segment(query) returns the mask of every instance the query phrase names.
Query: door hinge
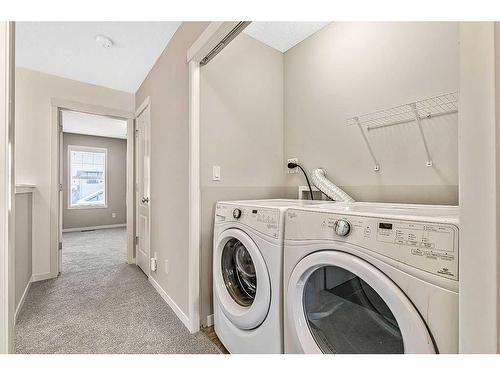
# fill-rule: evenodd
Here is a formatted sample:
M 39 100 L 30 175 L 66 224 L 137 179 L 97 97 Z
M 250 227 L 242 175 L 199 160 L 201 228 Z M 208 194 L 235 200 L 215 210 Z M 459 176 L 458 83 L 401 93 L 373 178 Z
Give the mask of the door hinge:
M 59 184 L 59 191 L 63 191 L 63 184 Z
M 139 236 L 136 236 L 135 239 L 135 245 L 138 245 L 139 241 Z
M 59 242 L 58 245 L 58 249 L 61 250 L 62 250 L 62 242 Z
M 63 130 L 63 125 L 59 125 L 59 132 L 61 132 L 62 134 Z

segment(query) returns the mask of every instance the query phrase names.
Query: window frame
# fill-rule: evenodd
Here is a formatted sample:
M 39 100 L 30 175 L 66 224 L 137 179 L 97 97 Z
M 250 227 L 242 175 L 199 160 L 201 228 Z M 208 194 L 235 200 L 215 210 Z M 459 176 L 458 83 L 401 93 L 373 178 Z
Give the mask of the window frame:
M 67 156 L 68 154 L 68 167 L 67 165 L 68 177 L 67 185 L 68 191 L 68 200 L 67 209 L 73 210 L 90 209 L 104 209 L 108 208 L 108 196 L 107 192 L 108 188 L 108 148 L 74 145 L 68 145 Z M 71 205 L 71 185 L 72 181 L 71 166 L 72 166 L 71 153 L 72 151 L 93 152 L 97 152 L 104 153 L 104 182 L 105 186 L 104 191 L 104 204 L 97 204 L 75 205 Z

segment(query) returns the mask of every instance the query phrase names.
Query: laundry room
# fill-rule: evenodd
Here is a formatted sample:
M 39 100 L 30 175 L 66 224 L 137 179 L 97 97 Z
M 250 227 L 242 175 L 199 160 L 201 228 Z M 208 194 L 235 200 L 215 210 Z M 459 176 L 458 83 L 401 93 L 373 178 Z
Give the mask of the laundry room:
M 310 197 L 307 176 L 320 167 L 328 178 L 356 201 L 416 204 L 458 205 L 458 125 L 457 103 L 459 80 L 459 24 L 454 22 L 388 23 L 337 22 L 333 23 L 253 22 L 201 69 L 200 81 L 201 181 L 201 323 L 211 325 L 213 320 L 212 257 L 215 206 L 218 201 L 283 198 L 293 199 Z M 313 184 L 311 189 L 316 199 L 330 199 L 319 192 Z M 289 162 L 298 163 L 300 167 L 287 168 Z M 413 105 L 417 111 L 417 122 Z
M 200 21 L 167 20 L 118 21 L 0 21 L 0 60 L 4 61 L 3 139 L 0 143 L 0 174 L 3 178 L 0 223 L 0 257 L 6 266 L 0 267 L 0 354 L 154 354 L 162 362 L 171 353 L 175 359 L 217 358 L 221 365 L 204 366 L 208 372 L 240 369 L 249 372 L 274 370 L 266 362 L 274 362 L 278 371 L 306 372 L 323 366 L 327 372 L 349 358 L 347 370 L 389 369 L 369 361 L 400 362 L 409 372 L 426 373 L 411 363 L 427 362 L 442 372 L 451 367 L 448 362 L 470 358 L 453 354 L 500 354 L 500 22 L 418 17 L 382 18 L 352 16 L 327 11 L 302 19 L 279 8 L 277 14 L 215 15 Z

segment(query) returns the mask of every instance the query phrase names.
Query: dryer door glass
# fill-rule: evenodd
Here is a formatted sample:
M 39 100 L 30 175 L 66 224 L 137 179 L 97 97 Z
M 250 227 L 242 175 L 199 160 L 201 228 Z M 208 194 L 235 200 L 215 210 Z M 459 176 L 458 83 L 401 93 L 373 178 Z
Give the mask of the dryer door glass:
M 222 273 L 225 285 L 232 298 L 240 305 L 246 307 L 251 306 L 256 296 L 257 282 L 256 273 L 253 261 L 246 247 L 236 238 L 231 238 L 225 245 L 223 250 L 221 259 Z
M 324 353 L 363 353 L 367 354 L 388 353 L 404 353 L 403 340 L 397 321 L 389 308 L 380 296 L 364 281 L 356 275 L 340 267 L 334 266 L 324 266 L 313 272 L 306 282 L 303 299 L 304 310 L 309 328 L 316 343 Z

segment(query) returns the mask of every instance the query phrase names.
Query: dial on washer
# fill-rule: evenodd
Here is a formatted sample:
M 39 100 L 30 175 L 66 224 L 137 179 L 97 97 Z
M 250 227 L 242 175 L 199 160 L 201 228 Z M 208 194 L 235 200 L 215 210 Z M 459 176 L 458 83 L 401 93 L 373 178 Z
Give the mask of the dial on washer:
M 342 237 L 347 236 L 350 232 L 351 228 L 350 223 L 346 220 L 340 219 L 336 221 L 334 225 L 334 230 L 337 235 Z
M 236 208 L 233 211 L 233 216 L 235 219 L 239 219 L 240 218 L 242 213 L 240 209 Z

